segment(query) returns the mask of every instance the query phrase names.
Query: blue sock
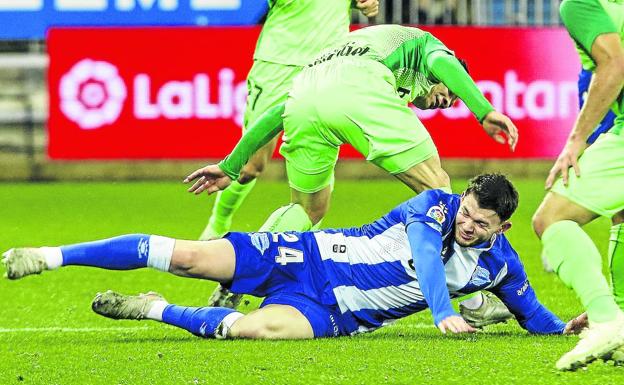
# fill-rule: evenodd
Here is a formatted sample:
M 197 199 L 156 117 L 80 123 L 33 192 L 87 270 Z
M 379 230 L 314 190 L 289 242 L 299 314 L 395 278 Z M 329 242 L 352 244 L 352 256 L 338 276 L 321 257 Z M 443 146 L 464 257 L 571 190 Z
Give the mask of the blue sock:
M 214 338 L 216 330 L 219 325 L 227 315 L 234 313 L 239 313 L 232 309 L 221 307 L 189 307 L 174 305 L 167 305 L 162 315 L 162 321 L 168 324 L 182 328 L 198 336 L 208 338 Z
M 117 270 L 126 270 L 146 267 L 149 254 L 149 242 L 150 236 L 143 234 L 132 234 L 91 242 L 82 243 L 65 246 L 61 246 L 61 250 L 63 259 L 63 266 L 68 265 L 78 265 L 91 266 Z

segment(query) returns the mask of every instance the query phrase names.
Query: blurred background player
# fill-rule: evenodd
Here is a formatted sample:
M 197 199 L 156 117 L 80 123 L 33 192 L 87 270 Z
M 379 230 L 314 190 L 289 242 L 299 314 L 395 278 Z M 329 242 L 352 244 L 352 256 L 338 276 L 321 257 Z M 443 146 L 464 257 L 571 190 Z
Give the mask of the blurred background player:
M 358 8 L 366 17 L 373 17 L 377 15 L 379 7 L 379 0 L 269 0 L 269 11 L 254 53 L 254 63 L 247 77 L 248 96 L 244 115 L 243 130 L 252 125 L 262 113 L 276 105 L 285 102 L 288 92 L 292 86 L 292 80 L 321 50 L 339 41 L 348 33 L 351 15 L 351 7 Z M 204 240 L 219 238 L 229 231 L 233 216 L 253 187 L 275 149 L 277 138 L 274 138 L 257 151 L 241 171 L 239 179 L 217 195 L 210 218 L 199 239 Z M 227 301 L 235 301 L 228 306 L 235 306 L 240 301 L 239 297 L 228 297 L 219 285 L 209 300 L 209 305 L 223 305 Z
M 622 47 L 624 20 L 624 3 L 604 0 L 563 0 L 560 9 L 561 18 L 576 44 L 584 68 L 593 72 L 586 99 L 566 144 L 551 170 L 546 182 L 546 188 L 550 190 L 534 216 L 533 227 L 543 244 L 543 252 L 550 265 L 566 285 L 572 287 L 587 310 L 591 327 L 574 349 L 560 358 L 556 365 L 561 370 L 575 369 L 598 358 L 611 358 L 615 350 L 624 344 L 624 314 L 620 308 L 624 305 L 624 250 L 618 246 L 624 238 L 622 229 L 624 202 L 624 119 L 622 92 L 624 81 L 624 51 Z M 613 223 L 609 258 L 613 292 L 602 274 L 601 256 L 594 243 L 580 227 L 600 216 L 611 218 Z M 598 137 L 592 145 L 587 148 L 587 139 L 611 107 L 617 115 L 612 129 Z M 621 347 L 614 355 L 617 360 L 624 352 Z
M 510 217 L 518 206 L 518 193 L 510 182 L 501 174 L 485 174 L 473 178 L 462 196 L 430 189 L 401 204 L 374 223 L 355 228 L 283 233 L 229 233 L 222 239 L 205 242 L 176 240 L 154 235 L 134 234 L 99 241 L 56 247 L 11 249 L 4 254 L 8 278 L 15 279 L 68 265 L 94 266 L 107 269 L 126 270 L 149 267 L 181 276 L 215 280 L 231 288 L 233 292 L 266 297 L 260 309 L 245 315 L 232 309 L 220 307 L 190 307 L 171 305 L 156 293 L 134 296 L 126 296 L 110 291 L 97 295 L 92 305 L 95 312 L 114 319 L 153 319 L 183 328 L 198 336 L 218 338 L 270 338 L 293 339 L 346 336 L 373 331 L 400 318 L 430 308 L 436 325 L 442 333 L 475 332 L 452 308 L 450 298 L 481 290 L 492 291 L 512 310 L 521 326 L 532 333 L 553 334 L 577 332 L 586 324 L 586 318 L 579 317 L 565 324 L 538 301 L 518 256 L 503 233 L 511 227 Z

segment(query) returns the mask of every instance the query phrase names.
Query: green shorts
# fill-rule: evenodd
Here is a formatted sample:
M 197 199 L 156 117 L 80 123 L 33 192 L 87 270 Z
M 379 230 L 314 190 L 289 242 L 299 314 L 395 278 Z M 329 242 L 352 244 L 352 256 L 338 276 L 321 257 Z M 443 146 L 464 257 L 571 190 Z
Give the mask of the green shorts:
M 248 93 L 243 122 L 243 128 L 248 127 L 262 114 L 270 108 L 286 101 L 288 93 L 292 87 L 293 80 L 297 74 L 301 71 L 302 67 L 298 66 L 278 64 L 254 59 L 254 63 L 247 77 L 247 85 Z
M 315 66 L 305 68 L 295 80 L 287 101 L 284 116 L 284 141 L 279 152 L 285 157 L 289 182 L 292 188 L 302 192 L 311 193 L 319 191 L 331 183 L 340 145 L 349 143 L 368 160 L 392 174 L 404 172 L 434 155 L 437 151 L 429 134 L 414 113 L 398 95 L 393 74 L 387 67 L 373 60 L 357 58 L 338 58 Z
M 561 177 L 557 180 L 551 191 L 557 193 L 599 215 L 610 218 L 617 213 L 624 210 L 624 137 L 610 133 L 606 133 L 600 136 L 582 155 L 579 159 L 579 165 L 581 177 L 577 178 L 572 167 L 569 171 L 569 182 L 568 187 L 564 186 Z

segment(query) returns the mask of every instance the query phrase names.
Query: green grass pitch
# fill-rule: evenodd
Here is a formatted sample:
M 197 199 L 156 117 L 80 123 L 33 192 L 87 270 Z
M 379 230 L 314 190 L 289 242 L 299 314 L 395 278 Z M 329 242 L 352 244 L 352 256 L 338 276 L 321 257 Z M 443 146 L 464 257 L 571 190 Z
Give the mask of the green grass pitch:
M 160 291 L 170 302 L 188 305 L 203 305 L 214 285 L 210 282 L 179 278 L 149 270 L 115 272 L 77 267 L 71 267 L 16 281 L 0 280 L 0 384 L 348 384 L 624 384 L 624 368 L 598 362 L 576 373 L 558 373 L 553 363 L 576 344 L 577 337 L 530 336 L 514 322 L 489 328 L 481 333 L 465 337 L 443 336 L 434 328 L 429 311 L 402 320 L 391 326 L 370 334 L 347 338 L 301 341 L 226 341 L 204 340 L 172 327 L 151 322 L 113 321 L 95 315 L 90 309 L 90 302 L 96 292 L 111 289 L 132 293 L 150 290 Z M 204 196 L 196 197 L 186 193 L 183 185 L 175 183 L 62 183 L 58 184 L 0 184 L 0 247 L 54 245 L 91 240 L 127 233 L 144 232 L 193 239 L 202 231 L 214 199 Z M 541 272 L 539 244 L 530 227 L 530 218 L 543 195 L 542 180 L 515 180 L 522 200 L 508 235 L 525 263 L 530 279 L 543 303 L 566 321 L 581 312 L 580 304 L 555 276 Z M 325 227 L 359 225 L 375 219 L 412 194 L 398 182 L 399 181 L 338 181 Z M 287 202 L 289 194 L 286 183 L 261 182 L 245 203 L 234 224 L 236 230 L 252 231 L 258 228 L 273 209 Z M 586 227 L 606 255 L 609 223 L 605 219 Z M 241 308 L 247 312 L 258 305 L 256 299 Z M 453 186 L 457 192 L 463 188 L 465 181 L 457 180 Z

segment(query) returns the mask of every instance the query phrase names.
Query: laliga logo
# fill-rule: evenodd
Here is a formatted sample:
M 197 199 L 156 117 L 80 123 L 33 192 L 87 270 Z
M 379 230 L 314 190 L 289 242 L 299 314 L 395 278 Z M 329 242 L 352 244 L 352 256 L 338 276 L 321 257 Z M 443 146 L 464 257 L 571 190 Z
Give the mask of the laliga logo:
M 115 66 L 107 62 L 84 59 L 74 65 L 61 79 L 59 88 L 60 94 L 60 109 L 68 119 L 76 123 L 83 129 L 90 130 L 115 122 L 120 114 L 127 94 L 125 85 Z

